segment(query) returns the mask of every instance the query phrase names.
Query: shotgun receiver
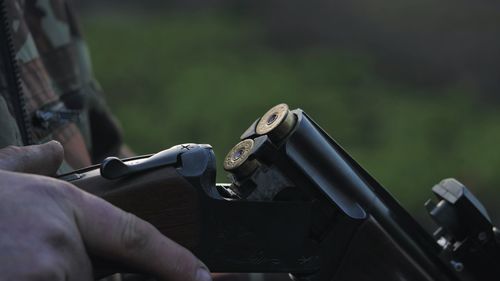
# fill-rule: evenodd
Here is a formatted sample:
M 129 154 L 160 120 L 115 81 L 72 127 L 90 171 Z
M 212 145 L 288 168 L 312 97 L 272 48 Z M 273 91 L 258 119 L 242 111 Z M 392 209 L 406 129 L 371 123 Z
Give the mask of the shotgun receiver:
M 216 165 L 212 146 L 201 144 L 181 144 L 153 155 L 125 159 L 107 158 L 101 164 L 61 176 L 65 180 L 112 203 L 152 223 L 164 234 L 191 250 L 214 272 L 287 272 L 296 280 L 320 281 L 377 280 L 401 281 L 440 280 L 453 281 L 498 280 L 500 273 L 500 255 L 497 230 L 492 224 L 485 209 L 467 188 L 454 179 L 444 180 L 433 188 L 439 202 L 427 201 L 426 206 L 439 227 L 433 235 L 429 234 L 399 205 L 397 201 L 301 109 L 290 110 L 286 104 L 280 104 L 271 109 L 248 128 L 241 137 L 241 141 L 224 158 L 224 169 L 230 173 L 232 181 L 227 184 L 215 184 Z

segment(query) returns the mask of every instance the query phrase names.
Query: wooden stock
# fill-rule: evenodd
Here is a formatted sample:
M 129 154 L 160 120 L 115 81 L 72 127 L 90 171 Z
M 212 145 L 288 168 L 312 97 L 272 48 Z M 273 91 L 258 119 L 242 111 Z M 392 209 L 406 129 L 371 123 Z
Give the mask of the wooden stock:
M 197 245 L 200 235 L 199 196 L 195 188 L 186 179 L 179 175 L 173 167 L 165 167 L 114 180 L 108 180 L 101 177 L 98 170 L 89 172 L 82 178 L 70 182 L 84 190 L 102 198 L 116 206 L 149 222 L 165 235 L 180 244 L 190 249 Z

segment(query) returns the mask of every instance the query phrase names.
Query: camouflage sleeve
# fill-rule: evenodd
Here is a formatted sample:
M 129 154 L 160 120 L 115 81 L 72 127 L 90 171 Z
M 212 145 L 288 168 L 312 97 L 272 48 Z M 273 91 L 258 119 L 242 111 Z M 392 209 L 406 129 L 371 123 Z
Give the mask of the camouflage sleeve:
M 94 76 L 92 69 L 91 60 L 87 46 L 83 38 L 80 26 L 73 7 L 69 1 L 65 3 L 65 8 L 66 17 L 63 18 L 68 24 L 71 36 L 71 40 L 75 46 L 76 65 L 80 68 L 79 72 L 82 94 L 86 103 L 86 122 L 88 123 L 87 142 L 91 144 L 91 157 L 94 163 L 100 161 L 110 155 L 119 155 L 122 144 L 122 136 L 119 124 L 110 111 L 107 105 L 101 88 Z
M 27 111 L 31 121 L 33 139 L 35 143 L 43 142 L 49 139 L 55 139 L 61 142 L 65 149 L 67 163 L 74 169 L 97 162 L 109 155 L 117 155 L 122 143 L 121 130 L 108 109 L 100 88 L 93 75 L 89 53 L 71 3 L 65 0 L 34 0 L 18 1 L 7 1 L 12 24 L 13 39 Z

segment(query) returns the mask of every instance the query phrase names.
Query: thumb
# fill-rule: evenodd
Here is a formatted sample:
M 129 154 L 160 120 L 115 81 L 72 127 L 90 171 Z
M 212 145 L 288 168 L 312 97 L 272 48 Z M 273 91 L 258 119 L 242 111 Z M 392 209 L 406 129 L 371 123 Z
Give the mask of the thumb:
M 55 175 L 64 158 L 64 150 L 61 144 L 56 141 L 51 141 L 44 144 L 25 146 L 10 146 L 0 149 L 0 169 L 17 172 L 30 173 L 50 176 Z

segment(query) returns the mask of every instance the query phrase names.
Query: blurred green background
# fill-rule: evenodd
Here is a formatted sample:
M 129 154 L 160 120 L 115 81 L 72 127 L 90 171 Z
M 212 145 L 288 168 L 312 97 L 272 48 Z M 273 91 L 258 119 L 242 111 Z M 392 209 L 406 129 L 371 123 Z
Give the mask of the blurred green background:
M 498 109 L 498 55 L 490 50 L 497 47 L 491 26 L 498 23 L 489 7 L 471 9 L 461 2 L 455 2 L 453 10 L 446 10 L 441 6 L 424 2 L 410 6 L 384 1 L 379 8 L 365 0 L 366 7 L 357 7 L 346 3 L 333 7 L 325 1 L 273 1 L 256 4 L 241 1 L 229 4 L 225 1 L 190 1 L 189 5 L 170 1 L 166 5 L 153 1 L 117 6 L 89 3 L 82 4 L 83 25 L 93 59 L 95 74 L 106 92 L 109 105 L 123 125 L 126 141 L 137 154 L 153 153 L 179 143 L 192 142 L 213 144 L 219 163 L 218 181 L 226 181 L 220 162 L 246 128 L 273 105 L 284 102 L 293 108 L 300 107 L 308 113 L 408 208 L 419 217 L 424 217 L 423 202 L 432 196 L 430 187 L 445 177 L 455 177 L 470 187 L 485 203 L 496 220 L 497 212 L 500 154 L 500 113 Z

